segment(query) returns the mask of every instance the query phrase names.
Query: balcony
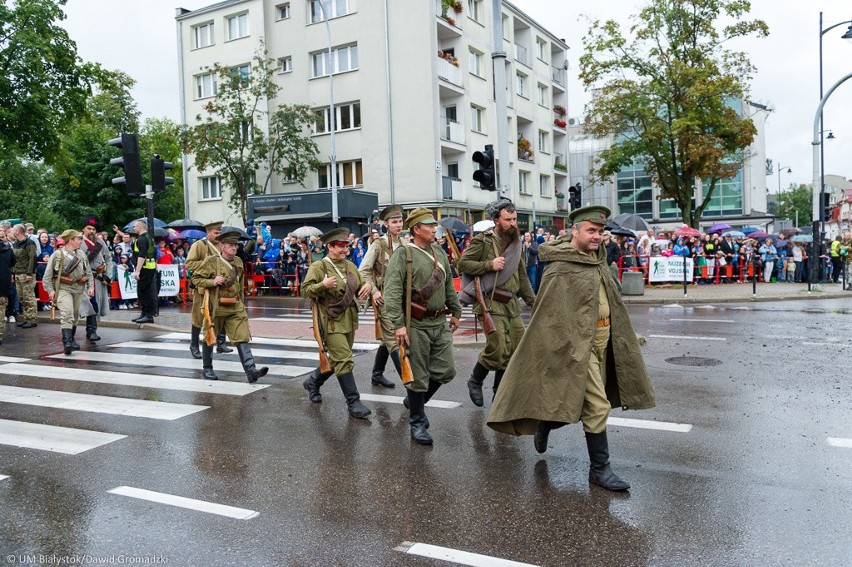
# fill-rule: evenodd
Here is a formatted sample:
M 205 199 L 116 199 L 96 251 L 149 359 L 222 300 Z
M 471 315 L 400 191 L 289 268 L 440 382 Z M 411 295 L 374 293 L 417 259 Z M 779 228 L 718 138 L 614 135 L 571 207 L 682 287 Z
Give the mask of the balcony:
M 564 154 L 558 153 L 554 153 L 554 169 L 557 174 L 567 175 L 567 163 Z
M 439 34 L 445 34 L 460 35 L 460 30 L 464 15 L 463 12 L 456 12 L 451 6 L 444 7 L 442 0 L 436 0 L 436 12 L 440 26 Z M 459 5 L 462 5 L 459 0 Z
M 442 176 L 442 180 L 443 200 L 463 201 L 465 199 L 464 194 L 464 187 L 461 179 L 453 177 Z
M 552 74 L 552 78 L 553 82 L 564 87 L 565 83 L 565 70 L 560 68 L 555 67 L 551 67 Z
M 458 86 L 463 86 L 462 74 L 460 68 L 444 57 L 439 57 L 438 66 L 438 77 Z
M 525 66 L 530 67 L 529 56 L 527 48 L 518 44 L 515 44 L 515 60 L 520 63 L 524 64 Z
M 441 139 L 443 140 L 461 144 L 465 144 L 465 133 L 464 128 L 461 124 L 454 120 L 443 116 L 444 124 L 441 131 Z

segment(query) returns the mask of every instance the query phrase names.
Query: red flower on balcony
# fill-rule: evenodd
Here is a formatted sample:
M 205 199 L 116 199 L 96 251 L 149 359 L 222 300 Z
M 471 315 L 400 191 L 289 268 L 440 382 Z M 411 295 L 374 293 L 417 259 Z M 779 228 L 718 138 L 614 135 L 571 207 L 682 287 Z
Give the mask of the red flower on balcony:
M 567 125 L 566 121 L 558 118 L 554 120 L 554 123 L 557 127 L 561 128 L 565 128 Z

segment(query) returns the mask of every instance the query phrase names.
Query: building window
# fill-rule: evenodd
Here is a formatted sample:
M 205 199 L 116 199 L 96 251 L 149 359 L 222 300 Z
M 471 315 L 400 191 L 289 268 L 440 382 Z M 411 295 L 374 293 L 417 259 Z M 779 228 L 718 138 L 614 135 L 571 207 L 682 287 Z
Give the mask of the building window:
M 483 56 L 480 52 L 470 49 L 469 54 L 469 72 L 479 77 L 484 77 L 483 73 L 483 69 L 482 60 Z
M 196 49 L 210 46 L 215 43 L 214 36 L 214 22 L 209 22 L 204 24 L 198 25 L 193 27 L 194 39 L 194 46 Z
M 481 23 L 482 19 L 482 0 L 468 0 L 468 16 L 472 19 L 476 21 Z
M 217 79 L 215 73 L 208 73 L 206 74 L 195 76 L 196 92 L 196 99 L 200 99 L 215 96 L 217 92 Z
M 248 25 L 248 13 L 237 14 L 226 18 L 227 38 L 229 41 L 249 36 Z
M 231 76 L 239 81 L 240 85 L 244 87 L 248 85 L 251 72 L 250 64 L 244 64 L 242 65 L 236 66 L 229 69 L 229 73 Z
M 337 181 L 338 187 L 351 187 L 363 185 L 363 181 L 362 160 L 356 160 L 354 161 L 337 163 Z M 326 189 L 330 188 L 330 173 L 331 171 L 330 164 L 323 164 L 317 169 L 318 179 L 318 189 Z
M 209 200 L 216 200 L 221 199 L 221 194 L 219 178 L 215 176 L 210 177 L 199 177 L 200 197 L 200 201 Z
M 516 76 L 517 94 L 522 97 L 527 98 L 527 76 L 521 73 L 517 73 Z
M 312 62 L 312 78 L 327 76 L 330 70 L 334 74 L 355 70 L 358 68 L 358 49 L 357 45 L 350 45 L 332 49 L 331 58 L 331 62 L 329 62 L 328 51 L 325 50 L 311 54 Z
M 725 179 L 718 180 L 713 193 L 704 212 L 704 216 L 710 217 L 715 216 L 720 216 L 743 215 L 743 193 L 742 170 L 741 168 L 734 177 Z M 704 180 L 703 187 L 709 187 L 709 180 Z
M 648 219 L 653 218 L 652 203 L 652 189 L 651 180 L 641 166 L 635 164 L 625 168 L 616 175 L 616 182 L 618 213 L 624 213 L 635 214 Z
M 519 183 L 518 187 L 519 189 L 519 193 L 523 195 L 531 195 L 530 191 L 529 182 L 530 173 L 526 171 L 519 170 Z
M 471 130 L 479 133 L 483 133 L 484 115 L 484 109 L 473 105 L 471 105 Z
M 343 16 L 353 12 L 355 8 L 355 0 L 325 0 L 325 3 L 320 0 L 310 0 L 310 13 L 311 23 L 323 22 L 327 16 L 329 19 Z
M 548 87 L 544 85 L 539 83 L 537 86 L 537 100 L 538 104 L 545 107 L 549 107 L 548 100 Z
M 279 73 L 287 73 L 292 72 L 293 68 L 292 67 L 292 58 L 293 57 L 289 56 L 279 58 Z
M 550 188 L 550 177 L 545 175 L 540 175 L 540 197 L 551 197 Z
M 290 3 L 288 2 L 276 6 L 276 19 L 279 20 L 290 19 L 291 15 L 291 10 Z
M 503 39 L 509 41 L 511 41 L 510 35 L 509 16 L 503 13 L 502 17 L 502 21 Z
M 336 132 L 361 128 L 360 102 L 344 104 L 335 107 L 334 123 L 335 131 Z M 315 119 L 313 129 L 313 134 L 322 134 L 330 131 L 329 116 L 329 108 L 326 107 L 315 110 Z
M 538 131 L 538 151 L 545 154 L 549 153 L 549 134 L 545 131 Z
M 536 38 L 536 54 L 538 59 L 546 63 L 547 63 L 547 42 L 540 38 Z

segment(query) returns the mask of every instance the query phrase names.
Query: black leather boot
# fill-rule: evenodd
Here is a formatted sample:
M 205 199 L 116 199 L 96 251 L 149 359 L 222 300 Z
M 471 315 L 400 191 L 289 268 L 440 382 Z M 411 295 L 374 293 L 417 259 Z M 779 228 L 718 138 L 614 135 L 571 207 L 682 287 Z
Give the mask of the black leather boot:
M 234 350 L 226 345 L 226 337 L 224 329 L 217 334 L 216 351 L 218 354 L 230 353 Z
M 208 380 L 218 380 L 218 377 L 214 371 L 212 362 L 213 346 L 208 346 L 206 342 L 201 344 L 203 370 L 202 377 Z
M 248 343 L 240 343 L 236 345 L 242 365 L 246 373 L 248 382 L 253 383 L 267 374 L 269 369 L 266 367 L 257 368 L 250 347 Z
M 624 491 L 630 489 L 630 484 L 626 482 L 613 472 L 610 466 L 609 459 L 608 443 L 606 431 L 597 434 L 586 432 L 585 435 L 590 459 L 589 482 L 600 486 L 608 490 L 615 491 Z
M 81 348 L 80 346 L 74 339 L 76 332 L 77 326 L 76 328 L 76 325 L 72 327 L 70 337 L 70 343 L 72 350 L 80 350 Z
M 410 413 L 409 424 L 410 422 L 410 436 L 416 443 L 424 445 L 433 445 L 433 439 L 427 430 L 425 413 L 426 393 L 407 390 L 407 397 Z
M 389 351 L 383 344 L 377 350 L 374 364 L 372 372 L 371 381 L 374 386 L 379 386 L 387 388 L 394 388 L 395 384 L 389 380 L 383 375 L 389 356 Z
M 97 315 L 91 315 L 86 317 L 86 337 L 89 342 L 96 342 L 102 339 L 96 334 L 97 328 Z
M 402 372 L 400 359 L 398 350 L 394 350 L 394 351 L 390 353 L 390 357 L 399 376 L 402 377 Z
M 201 329 L 200 327 L 191 326 L 191 339 L 189 349 L 191 354 L 193 358 L 198 359 L 202 358 L 201 350 L 199 345 Z
M 549 434 L 551 428 L 547 421 L 541 420 L 539 424 L 533 439 L 535 448 L 538 453 L 542 454 L 546 452 Z
M 317 367 L 303 383 L 303 387 L 308 391 L 310 401 L 314 403 L 322 403 L 322 396 L 319 390 L 321 387 L 333 373 L 331 371 L 321 375 L 319 367 Z
M 496 370 L 495 375 L 493 387 L 493 391 L 492 402 L 496 396 L 496 394 L 505 372 L 505 369 L 501 370 Z
M 341 388 L 345 396 L 350 416 L 357 418 L 365 418 L 373 413 L 360 401 L 360 395 L 357 389 L 354 376 L 351 371 L 338 377 Z
M 424 410 L 425 428 L 429 430 L 430 424 L 428 417 L 429 416 L 425 416 L 425 404 L 428 403 L 437 391 L 442 385 L 442 384 L 434 380 L 430 379 L 428 387 L 427 392 L 425 392 L 424 405 Z M 407 397 L 403 400 L 403 404 L 406 409 L 410 409 L 410 403 Z
M 63 351 L 65 355 L 70 355 L 73 351 L 71 344 L 72 339 L 71 334 L 71 329 L 66 329 L 61 329 L 62 335 L 63 347 Z
M 484 404 L 482 388 L 484 381 L 490 371 L 479 362 L 477 362 L 467 383 L 469 391 L 470 400 L 477 406 L 481 408 Z

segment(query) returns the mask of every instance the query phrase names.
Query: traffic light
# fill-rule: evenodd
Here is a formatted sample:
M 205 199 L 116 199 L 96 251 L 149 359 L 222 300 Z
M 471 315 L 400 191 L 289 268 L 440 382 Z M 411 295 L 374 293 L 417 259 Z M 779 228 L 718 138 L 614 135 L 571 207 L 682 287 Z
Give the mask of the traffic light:
M 831 219 L 832 207 L 830 203 L 830 197 L 829 193 L 825 192 L 821 192 L 819 198 L 819 204 L 821 215 L 820 220 L 823 222 L 827 222 Z
M 581 188 L 579 184 L 576 186 L 569 186 L 569 203 L 571 210 L 579 208 L 581 204 Z
M 474 152 L 472 158 L 474 162 L 479 164 L 479 169 L 473 172 L 473 180 L 479 182 L 481 189 L 489 191 L 497 191 L 493 146 L 487 144 L 482 152 L 478 151 Z
M 115 186 L 124 186 L 128 195 L 143 195 L 145 191 L 141 175 L 141 167 L 137 136 L 134 134 L 120 133 L 120 137 L 109 140 L 108 144 L 122 149 L 122 157 L 114 158 L 110 160 L 110 165 L 116 165 L 123 168 L 124 176 L 113 178 L 111 183 Z
M 172 185 L 175 180 L 171 177 L 166 177 L 165 172 L 174 168 L 173 163 L 162 160 L 158 154 L 154 154 L 154 156 L 151 160 L 151 170 L 152 188 L 154 192 L 162 191 L 165 190 L 168 185 Z

